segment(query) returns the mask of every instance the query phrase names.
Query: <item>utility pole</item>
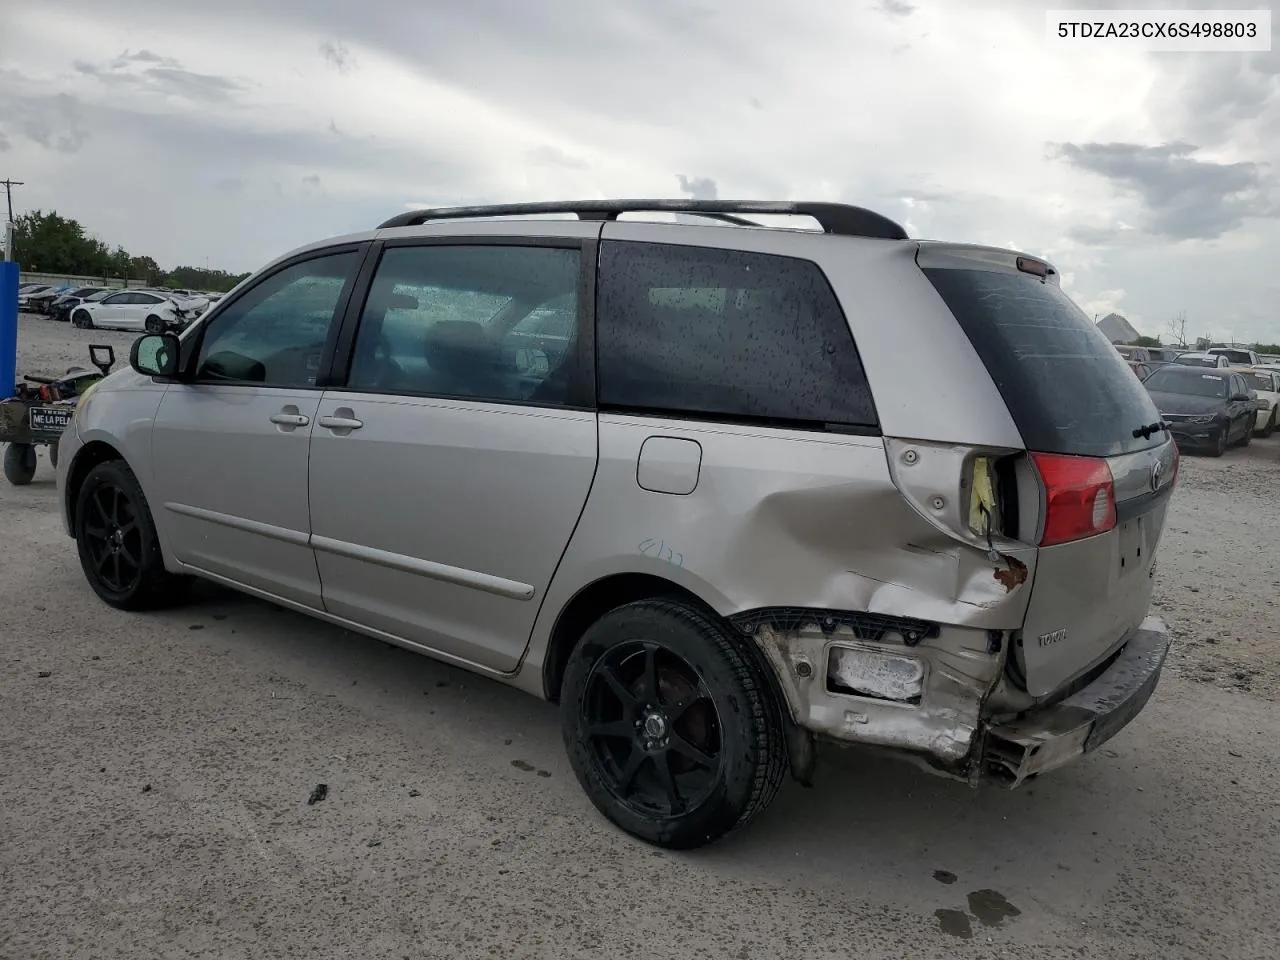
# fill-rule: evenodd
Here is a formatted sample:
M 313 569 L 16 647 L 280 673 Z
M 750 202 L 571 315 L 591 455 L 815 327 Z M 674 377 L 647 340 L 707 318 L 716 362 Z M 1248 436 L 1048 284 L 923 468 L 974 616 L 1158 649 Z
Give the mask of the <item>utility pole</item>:
M 24 182 L 11 180 L 7 178 L 0 182 L 4 185 L 6 192 L 7 207 L 8 213 L 8 222 L 13 222 L 13 214 L 12 197 L 11 192 L 13 187 L 24 185 Z

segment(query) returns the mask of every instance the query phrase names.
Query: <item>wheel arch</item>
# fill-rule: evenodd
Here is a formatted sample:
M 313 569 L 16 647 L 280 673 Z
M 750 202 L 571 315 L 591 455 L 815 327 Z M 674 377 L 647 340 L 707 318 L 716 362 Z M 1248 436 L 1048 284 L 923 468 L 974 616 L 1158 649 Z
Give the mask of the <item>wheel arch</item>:
M 119 460 L 128 464 L 127 459 L 119 449 L 110 443 L 100 440 L 91 440 L 76 451 L 74 458 L 67 468 L 67 477 L 64 493 L 64 506 L 73 534 L 76 528 L 76 507 L 80 490 L 86 477 L 95 466 L 108 461 Z
M 718 619 L 722 619 L 711 605 L 692 591 L 670 580 L 653 574 L 629 572 L 607 575 L 581 588 L 561 609 L 552 628 L 542 664 L 543 694 L 547 700 L 558 704 L 566 665 L 577 642 L 590 625 L 610 611 L 626 604 L 647 599 L 664 598 L 683 601 Z

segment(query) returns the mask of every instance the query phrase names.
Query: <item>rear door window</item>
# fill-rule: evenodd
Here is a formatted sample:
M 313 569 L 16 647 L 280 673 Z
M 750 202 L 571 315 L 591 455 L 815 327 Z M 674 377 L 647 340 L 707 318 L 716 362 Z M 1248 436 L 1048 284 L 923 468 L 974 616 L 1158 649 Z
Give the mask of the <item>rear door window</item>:
M 598 395 L 602 408 L 651 411 L 675 415 L 821 429 L 838 426 L 874 430 L 878 425 L 871 394 L 848 324 L 825 276 L 815 263 L 803 259 L 713 248 L 607 240 L 600 245 L 598 297 Z
M 1146 438 L 1133 432 L 1161 419 L 1145 388 L 1107 338 L 1056 284 L 1046 283 L 1031 275 L 994 270 L 959 268 L 923 268 L 925 274 L 951 310 L 995 382 L 1028 449 L 1047 453 L 1107 457 L 1150 449 L 1166 441 L 1159 431 Z

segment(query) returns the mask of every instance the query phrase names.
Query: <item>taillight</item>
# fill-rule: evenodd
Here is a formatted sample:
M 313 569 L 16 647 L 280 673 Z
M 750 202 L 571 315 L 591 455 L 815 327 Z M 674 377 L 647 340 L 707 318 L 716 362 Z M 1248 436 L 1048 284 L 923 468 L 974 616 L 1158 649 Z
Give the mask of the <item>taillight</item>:
M 1175 487 L 1179 477 L 1180 461 L 1180 453 L 1176 443 L 1172 444 L 1173 452 L 1173 467 L 1172 478 L 1170 482 L 1171 487 Z
M 1114 480 L 1107 462 L 1096 458 L 1038 453 L 1032 453 L 1031 457 L 1044 484 L 1046 496 L 1046 516 L 1040 546 L 1048 546 L 1080 539 L 1108 531 L 1116 526 L 1116 509 Z

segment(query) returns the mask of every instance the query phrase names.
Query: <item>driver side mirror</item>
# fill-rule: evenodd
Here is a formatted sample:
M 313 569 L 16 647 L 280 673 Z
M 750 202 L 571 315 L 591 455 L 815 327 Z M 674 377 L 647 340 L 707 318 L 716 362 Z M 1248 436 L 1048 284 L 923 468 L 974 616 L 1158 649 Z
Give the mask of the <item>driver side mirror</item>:
M 1231 396 L 1231 401 L 1236 402 L 1248 402 L 1252 399 L 1246 394 L 1238 393 Z
M 140 337 L 133 343 L 130 353 L 130 365 L 137 372 L 146 376 L 171 378 L 178 374 L 180 351 L 180 340 L 173 332 L 161 334 L 147 334 Z

